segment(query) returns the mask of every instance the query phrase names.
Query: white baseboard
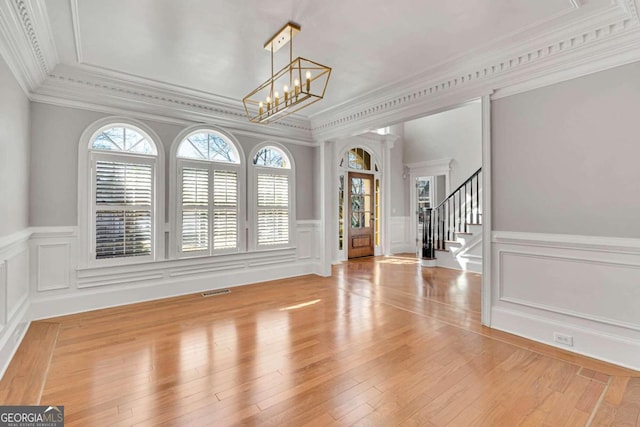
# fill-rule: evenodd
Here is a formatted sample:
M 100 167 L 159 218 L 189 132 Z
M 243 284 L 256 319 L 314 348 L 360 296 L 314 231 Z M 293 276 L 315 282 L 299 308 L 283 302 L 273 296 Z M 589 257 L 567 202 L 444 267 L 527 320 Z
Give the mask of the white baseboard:
M 404 244 L 392 245 L 391 249 L 391 253 L 393 254 L 410 253 L 415 253 L 417 248 L 413 245 L 408 244 Z
M 594 330 L 577 326 L 570 323 L 557 321 L 530 314 L 501 307 L 493 307 L 491 315 L 493 328 L 548 345 L 636 370 L 640 371 L 640 341 L 609 334 Z M 574 345 L 566 346 L 555 342 L 553 337 L 556 332 L 572 336 Z
M 27 331 L 30 323 L 28 315 L 30 303 L 28 299 L 24 299 L 21 305 L 16 311 L 13 319 L 2 328 L 0 332 L 0 378 L 1 380 L 12 359 Z

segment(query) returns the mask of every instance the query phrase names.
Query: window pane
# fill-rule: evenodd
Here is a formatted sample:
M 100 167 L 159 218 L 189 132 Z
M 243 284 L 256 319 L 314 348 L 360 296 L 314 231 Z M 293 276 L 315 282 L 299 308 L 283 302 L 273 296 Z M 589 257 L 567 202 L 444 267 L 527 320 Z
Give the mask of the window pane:
M 260 210 L 258 213 L 258 245 L 272 245 L 287 244 L 289 241 L 289 214 L 288 210 L 280 209 L 274 209 L 270 210 Z
M 209 242 L 208 238 L 209 232 L 209 222 L 208 209 L 184 209 L 182 215 L 182 251 L 186 252 L 207 250 L 209 246 Z
M 100 210 L 96 212 L 96 259 L 151 255 L 151 238 L 152 222 L 150 210 L 136 210 L 132 211 L 118 210 Z
M 257 152 L 253 160 L 253 163 L 258 166 L 259 166 L 290 169 L 291 168 L 288 157 L 280 150 L 275 147 L 264 147 Z
M 238 204 L 238 183 L 237 172 L 216 170 L 214 173 L 214 188 L 213 245 L 213 250 L 237 248 Z
M 208 206 L 209 198 L 209 185 L 208 170 L 204 169 L 190 168 L 183 168 L 182 175 L 182 202 L 183 206 L 187 205 Z
M 150 155 L 157 155 L 156 146 L 142 134 L 136 130 L 128 127 L 113 127 L 104 130 L 99 133 L 92 142 L 91 148 L 96 150 L 117 151 L 131 153 Z
M 288 207 L 289 185 L 288 176 L 284 175 L 278 175 L 260 174 L 258 177 L 258 184 L 257 188 L 258 198 L 258 207 L 280 206 L 284 206 Z
M 237 211 L 234 209 L 215 209 L 213 216 L 213 240 L 214 250 L 221 249 L 232 249 L 237 247 Z
M 263 174 L 259 174 L 257 186 L 258 212 L 258 245 L 276 245 L 289 243 L 289 177 L 285 175 Z
M 151 206 L 152 200 L 152 165 L 98 161 L 96 163 L 96 205 L 128 205 Z
M 189 136 L 178 146 L 177 156 L 181 158 L 186 158 L 198 160 L 203 160 L 226 163 L 240 163 L 235 150 L 231 143 L 221 136 L 211 132 L 201 132 Z
M 207 250 L 209 246 L 209 173 L 207 169 L 189 168 L 182 168 L 182 251 L 185 252 Z

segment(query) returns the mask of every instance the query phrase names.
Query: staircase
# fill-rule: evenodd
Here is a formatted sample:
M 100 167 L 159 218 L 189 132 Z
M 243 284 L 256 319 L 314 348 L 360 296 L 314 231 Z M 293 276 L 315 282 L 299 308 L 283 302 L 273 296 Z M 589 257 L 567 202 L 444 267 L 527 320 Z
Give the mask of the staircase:
M 482 192 L 481 184 L 483 170 L 479 169 L 436 207 L 423 209 L 422 214 L 424 220 L 422 242 L 422 267 L 443 267 L 480 273 L 482 272 Z

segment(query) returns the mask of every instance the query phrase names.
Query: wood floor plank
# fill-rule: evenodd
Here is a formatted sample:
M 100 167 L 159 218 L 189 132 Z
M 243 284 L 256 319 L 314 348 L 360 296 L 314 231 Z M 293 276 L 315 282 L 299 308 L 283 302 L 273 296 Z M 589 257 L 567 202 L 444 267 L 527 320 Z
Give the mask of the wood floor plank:
M 59 324 L 47 322 L 33 322 L 28 329 L 21 345 L 18 349 L 4 376 L 0 382 L 0 405 L 34 405 L 39 403 L 50 362 L 51 356 L 58 336 Z M 58 401 L 51 404 L 60 404 Z
M 234 288 L 229 294 L 211 298 L 189 295 L 34 322 L 0 388 L 0 402 L 29 403 L 53 402 L 65 405 L 66 425 L 169 425 L 264 425 L 285 426 L 404 425 L 435 426 L 449 425 L 538 426 L 584 425 L 592 416 L 594 425 L 636 425 L 640 420 L 640 378 L 637 372 L 590 359 L 480 326 L 480 275 L 441 269 L 422 269 L 414 258 L 402 257 L 360 259 L 334 267 L 333 278 L 306 276 Z M 38 384 L 44 385 L 41 402 L 31 394 Z

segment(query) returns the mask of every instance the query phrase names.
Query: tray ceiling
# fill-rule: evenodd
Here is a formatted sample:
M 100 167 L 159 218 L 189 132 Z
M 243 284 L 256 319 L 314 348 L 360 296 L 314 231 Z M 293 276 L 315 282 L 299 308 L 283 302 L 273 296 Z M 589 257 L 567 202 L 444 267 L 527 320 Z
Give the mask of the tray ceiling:
M 301 24 L 302 31 L 294 40 L 294 56 L 303 56 L 334 68 L 325 100 L 308 109 L 307 114 L 334 107 L 350 100 L 444 63 L 453 63 L 480 52 L 493 51 L 520 38 L 526 40 L 585 16 L 612 4 L 610 0 L 460 0 L 453 1 L 423 0 L 390 2 L 386 0 L 329 0 L 321 2 L 293 0 L 261 1 L 183 0 L 48 0 L 46 4 L 59 62 L 67 66 L 80 66 L 100 72 L 112 71 L 172 86 L 238 100 L 269 76 L 269 53 L 261 48 L 265 41 L 288 20 Z M 276 69 L 286 64 L 287 52 L 277 52 Z

